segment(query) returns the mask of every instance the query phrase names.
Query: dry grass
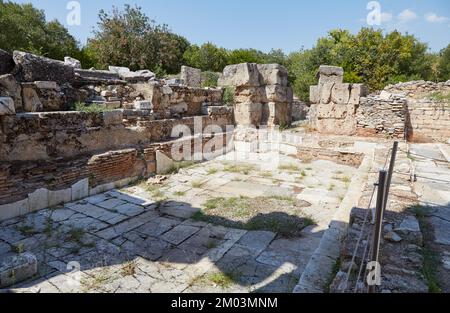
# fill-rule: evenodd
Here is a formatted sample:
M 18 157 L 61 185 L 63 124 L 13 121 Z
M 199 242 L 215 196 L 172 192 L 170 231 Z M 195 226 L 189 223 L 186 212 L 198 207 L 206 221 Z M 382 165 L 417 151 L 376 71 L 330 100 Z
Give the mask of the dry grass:
M 275 196 L 250 198 L 242 197 L 220 198 L 214 198 L 210 199 L 203 205 L 204 210 L 196 213 L 193 217 L 193 219 L 225 226 L 249 230 L 265 230 L 274 232 L 284 237 L 292 237 L 299 236 L 302 229 L 312 224 L 316 224 L 314 220 L 302 212 L 302 208 L 310 205 L 309 203 L 286 196 Z

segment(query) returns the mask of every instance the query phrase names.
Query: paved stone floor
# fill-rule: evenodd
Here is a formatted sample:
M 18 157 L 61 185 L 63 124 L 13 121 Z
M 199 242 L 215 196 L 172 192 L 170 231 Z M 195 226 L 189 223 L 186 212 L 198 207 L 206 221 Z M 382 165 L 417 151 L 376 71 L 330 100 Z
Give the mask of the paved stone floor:
M 444 292 L 450 292 L 450 189 L 449 185 L 450 181 L 450 149 L 448 145 L 426 144 L 412 144 L 410 151 L 410 157 L 413 161 L 417 177 L 417 181 L 414 185 L 415 191 L 418 195 L 422 206 L 429 207 L 426 213 L 427 217 L 427 221 L 431 224 L 433 233 L 434 247 L 438 252 L 441 260 L 441 265 L 439 266 L 438 275 L 441 287 Z
M 25 251 L 35 253 L 39 262 L 39 275 L 30 280 L 12 287 L 19 292 L 291 292 L 319 242 L 323 233 L 344 196 L 350 179 L 357 169 L 321 160 L 305 163 L 283 156 L 277 168 L 263 168 L 264 161 L 243 164 L 219 159 L 182 169 L 176 174 L 172 175 L 159 187 L 146 188 L 144 183 L 118 190 L 114 190 L 59 207 L 44 210 L 0 223 L 0 259 Z M 252 198 L 271 195 L 291 197 L 310 202 L 310 206 L 302 208 L 304 213 L 317 223 L 303 229 L 301 236 L 285 238 L 269 230 L 248 230 L 214 225 L 193 218 L 207 200 L 216 197 L 235 197 L 244 196 Z

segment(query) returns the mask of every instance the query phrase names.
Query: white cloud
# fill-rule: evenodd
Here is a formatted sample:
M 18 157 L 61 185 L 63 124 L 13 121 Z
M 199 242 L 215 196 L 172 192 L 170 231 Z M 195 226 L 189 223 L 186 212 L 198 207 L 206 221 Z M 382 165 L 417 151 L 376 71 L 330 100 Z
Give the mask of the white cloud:
M 397 19 L 402 23 L 406 23 L 414 20 L 418 18 L 418 15 L 413 11 L 409 9 L 407 9 L 398 14 Z
M 386 23 L 391 21 L 393 17 L 394 16 L 390 13 L 382 12 L 381 15 L 381 23 Z
M 426 13 L 425 18 L 426 20 L 431 23 L 442 23 L 446 22 L 450 20 L 450 18 L 443 16 L 439 16 L 435 13 L 431 12 L 427 14 Z

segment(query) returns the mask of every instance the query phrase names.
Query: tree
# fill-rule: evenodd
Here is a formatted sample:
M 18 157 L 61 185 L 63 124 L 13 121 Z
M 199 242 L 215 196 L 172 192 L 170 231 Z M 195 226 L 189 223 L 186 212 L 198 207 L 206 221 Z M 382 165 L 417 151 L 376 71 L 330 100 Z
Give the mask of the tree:
M 228 53 L 227 64 L 229 65 L 233 64 L 248 63 L 264 63 L 265 61 L 266 55 L 262 52 L 258 50 L 254 49 L 235 49 L 237 50 L 233 50 Z
M 388 84 L 417 79 L 433 79 L 434 75 L 433 66 L 435 60 L 431 54 L 427 52 L 428 48 L 426 44 L 420 42 L 413 36 L 408 34 L 404 35 L 397 31 L 385 34 L 380 30 L 375 30 L 371 28 L 363 28 L 355 35 L 346 30 L 334 30 L 329 32 L 328 36 L 319 39 L 314 47 L 309 50 L 302 50 L 292 54 L 288 57 L 287 64 L 289 71 L 294 75 L 293 84 L 296 95 L 307 101 L 309 85 L 317 82 L 316 74 L 318 67 L 322 64 L 340 66 L 344 68 L 345 73 L 344 80 L 351 83 L 366 83 L 371 90 L 380 90 Z
M 200 69 L 203 71 L 221 72 L 227 64 L 227 56 L 228 54 L 226 49 L 217 47 L 213 44 L 208 42 L 201 46 L 193 45 L 188 48 L 184 54 L 184 59 L 187 65 Z
M 450 43 L 447 47 L 440 52 L 440 58 L 438 62 L 437 63 L 437 71 L 438 79 L 441 81 L 445 81 L 450 80 Z
M 50 22 L 46 22 L 44 11 L 35 8 L 30 4 L 17 4 L 12 2 L 0 0 L 0 48 L 7 51 L 20 50 L 42 55 L 50 58 L 62 60 L 66 56 L 74 56 L 80 53 L 78 43 L 73 36 L 71 36 L 66 28 L 56 20 Z
M 178 72 L 179 68 L 182 64 L 182 57 L 189 44 L 187 40 L 179 35 L 173 34 L 165 24 L 157 24 L 154 20 L 150 20 L 142 11 L 141 7 L 133 7 L 125 5 L 123 12 L 114 6 L 110 14 L 101 9 L 99 16 L 98 29 L 94 31 L 94 37 L 90 39 L 88 45 L 90 50 L 95 51 L 98 66 L 104 68 L 110 65 L 124 66 L 128 67 L 132 70 L 149 69 L 160 74 Z

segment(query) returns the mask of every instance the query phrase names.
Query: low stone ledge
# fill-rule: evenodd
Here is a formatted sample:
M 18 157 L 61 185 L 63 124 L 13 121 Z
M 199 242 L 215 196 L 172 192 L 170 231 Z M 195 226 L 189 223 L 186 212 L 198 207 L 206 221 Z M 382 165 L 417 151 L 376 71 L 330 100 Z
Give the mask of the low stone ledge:
M 0 288 L 8 287 L 23 281 L 36 275 L 37 271 L 37 260 L 36 256 L 30 253 L 24 253 L 17 256 L 10 257 L 3 261 L 0 265 Z

